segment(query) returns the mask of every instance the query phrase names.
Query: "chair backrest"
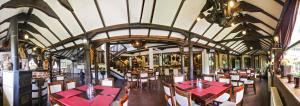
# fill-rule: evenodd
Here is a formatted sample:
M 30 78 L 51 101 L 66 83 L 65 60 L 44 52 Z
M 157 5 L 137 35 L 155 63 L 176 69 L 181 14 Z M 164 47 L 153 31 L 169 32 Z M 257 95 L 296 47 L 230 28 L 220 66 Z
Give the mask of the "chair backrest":
M 175 97 L 176 103 L 180 105 L 181 106 L 192 106 L 192 104 L 191 93 L 184 91 L 181 90 L 175 87 Z
M 164 71 L 164 75 L 170 75 L 169 69 L 167 68 L 165 68 Z
M 131 73 L 127 72 L 129 73 L 126 73 L 125 79 L 127 79 L 131 78 Z
M 173 71 L 173 75 L 178 76 L 179 74 L 179 72 L 177 68 L 174 68 Z
M 128 106 L 128 95 L 126 93 L 124 96 L 120 98 L 119 106 Z
M 39 94 L 39 90 L 38 92 L 39 89 L 37 85 L 37 82 L 34 80 L 32 80 L 32 98 L 38 98 Z
M 206 75 L 202 77 L 204 78 L 202 79 L 209 81 L 213 81 L 215 79 L 213 78 L 215 77 Z
M 243 100 L 244 92 L 244 86 L 242 85 L 243 86 L 239 86 L 239 87 L 235 92 L 236 96 L 236 100 L 235 100 L 237 105 L 239 103 Z
M 229 78 L 223 77 L 219 77 L 219 82 L 221 82 L 225 83 L 230 84 L 230 80 L 231 81 Z
M 251 73 L 251 70 L 247 69 L 249 70 L 246 70 L 247 73 Z
M 174 76 L 173 80 L 174 78 L 174 83 L 183 82 L 184 80 L 184 76 Z
M 76 81 L 70 80 L 72 81 L 67 81 L 66 84 L 66 90 L 72 89 L 76 87 Z
M 130 91 L 130 84 L 126 84 L 128 85 L 124 87 L 125 93 L 125 94 L 129 95 Z
M 48 83 L 49 92 L 50 94 L 62 91 L 63 89 L 63 83 L 61 81 L 58 81 L 54 82 Z
M 141 74 L 140 72 L 140 77 L 143 78 L 147 78 L 148 77 L 148 73 L 146 73 L 142 72 Z
M 64 76 L 58 76 L 57 75 L 56 80 L 64 80 Z
M 111 79 L 105 79 L 101 81 L 101 85 L 104 86 L 113 86 L 113 80 Z
M 47 79 L 42 86 L 42 88 L 41 86 L 42 90 L 41 93 L 42 91 L 42 96 L 44 96 L 48 94 L 48 88 L 47 90 L 48 86 L 47 82 L 48 84 Z
M 230 75 L 230 79 L 233 80 L 240 80 L 240 76 L 238 75 Z
M 173 96 L 172 91 L 172 85 L 170 84 L 168 84 L 164 82 L 162 82 L 164 90 L 165 95 L 170 96 L 168 97 Z

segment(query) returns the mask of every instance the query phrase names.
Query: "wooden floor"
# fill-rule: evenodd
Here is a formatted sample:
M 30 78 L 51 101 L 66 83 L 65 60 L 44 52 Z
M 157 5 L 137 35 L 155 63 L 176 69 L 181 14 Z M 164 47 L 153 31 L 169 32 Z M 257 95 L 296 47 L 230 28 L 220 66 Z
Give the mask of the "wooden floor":
M 139 88 L 135 88 L 131 89 L 130 95 L 129 98 L 129 106 L 167 106 L 166 102 L 164 100 L 163 95 L 164 95 L 162 87 L 158 84 L 159 86 L 152 88 L 148 88 L 146 85 L 143 89 Z M 256 84 L 257 92 L 255 96 L 253 89 L 251 88 L 248 89 L 248 93 L 245 96 L 243 106 L 269 106 L 269 98 L 270 100 L 269 94 L 267 90 L 267 80 L 262 79 L 262 80 L 257 79 L 256 82 Z M 118 87 L 123 87 L 124 83 L 125 82 L 121 80 L 117 80 L 114 84 Z M 68 79 L 74 79 L 78 81 L 79 83 L 79 75 L 70 75 Z M 124 95 L 124 91 L 122 89 L 122 91 L 117 99 Z M 1 93 L 0 100 L 1 98 L 0 102 L 2 105 L 2 95 Z
M 129 101 L 129 106 L 167 106 L 166 102 L 164 100 L 163 95 L 163 90 L 161 86 L 160 86 L 155 89 L 152 88 L 150 89 L 146 87 L 143 89 L 132 89 L 130 94 Z M 269 106 L 269 95 L 267 89 L 267 81 L 263 79 L 261 80 L 257 79 L 256 81 L 256 85 L 257 91 L 255 96 L 253 89 L 250 87 L 248 88 L 247 93 L 245 96 L 243 106 Z M 122 95 L 123 94 L 119 95 L 122 96 Z

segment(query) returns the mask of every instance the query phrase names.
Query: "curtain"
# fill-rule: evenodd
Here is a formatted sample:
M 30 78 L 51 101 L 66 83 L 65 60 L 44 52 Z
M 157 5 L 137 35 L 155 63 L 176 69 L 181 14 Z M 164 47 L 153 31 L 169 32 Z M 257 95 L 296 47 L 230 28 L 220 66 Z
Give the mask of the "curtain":
M 281 39 L 280 40 L 282 41 L 280 41 L 283 48 L 286 48 L 288 45 L 290 41 L 292 34 L 292 32 L 294 28 L 297 17 L 298 10 L 299 4 L 299 2 L 300 0 L 290 0 L 287 5 L 288 5 L 287 8 L 286 13 L 283 15 L 282 20 L 282 21 L 279 26 L 278 33 Z
M 287 7 L 285 11 L 286 11 L 283 15 L 281 23 L 280 22 L 279 27 L 276 32 L 277 32 L 280 38 L 281 47 L 285 50 L 289 44 L 292 34 L 295 24 L 297 17 L 298 10 L 299 6 L 299 2 L 300 0 L 288 0 L 286 3 Z M 283 51 L 279 53 L 276 53 L 274 60 L 275 70 L 277 71 L 278 68 L 280 64 L 281 60 L 283 57 L 283 55 L 284 51 Z

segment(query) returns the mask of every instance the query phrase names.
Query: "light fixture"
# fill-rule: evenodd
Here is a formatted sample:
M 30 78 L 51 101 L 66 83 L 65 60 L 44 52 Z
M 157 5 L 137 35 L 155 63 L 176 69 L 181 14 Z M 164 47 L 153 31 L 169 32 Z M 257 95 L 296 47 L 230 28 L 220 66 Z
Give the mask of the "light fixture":
M 229 7 L 232 7 L 230 8 L 234 7 L 235 3 L 233 0 L 230 0 L 228 3 Z
M 231 27 L 235 26 L 234 22 L 232 22 L 231 25 Z
M 252 48 L 254 47 L 250 47 L 250 50 L 254 49 Z
M 243 30 L 242 33 L 244 35 L 246 35 L 247 32 L 245 31 L 247 30 Z
M 34 46 L 33 51 L 36 51 L 37 47 L 35 47 Z
M 199 21 L 202 19 L 199 17 L 198 16 L 196 20 Z
M 277 43 L 279 42 L 279 37 L 278 36 L 274 36 L 274 40 L 276 44 Z
M 268 54 L 270 54 L 270 51 L 268 51 Z
M 142 41 L 134 40 L 136 41 L 132 41 L 131 44 L 134 48 L 140 48 L 144 46 L 144 43 Z
M 25 38 L 26 40 L 30 38 L 29 37 L 26 33 L 24 36 L 24 40 Z
M 84 43 L 87 43 L 87 39 L 83 38 L 85 39 L 82 39 L 83 44 Z

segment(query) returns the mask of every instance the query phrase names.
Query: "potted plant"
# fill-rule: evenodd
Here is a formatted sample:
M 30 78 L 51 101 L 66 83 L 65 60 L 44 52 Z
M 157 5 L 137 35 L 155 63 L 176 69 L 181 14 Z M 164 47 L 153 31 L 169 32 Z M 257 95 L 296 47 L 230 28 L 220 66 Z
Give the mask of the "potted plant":
M 294 73 L 291 73 L 287 75 L 288 81 L 288 83 L 294 82 Z
M 299 88 L 300 86 L 300 71 L 299 71 L 294 74 L 294 78 L 295 88 Z

